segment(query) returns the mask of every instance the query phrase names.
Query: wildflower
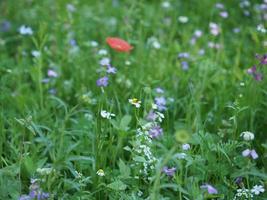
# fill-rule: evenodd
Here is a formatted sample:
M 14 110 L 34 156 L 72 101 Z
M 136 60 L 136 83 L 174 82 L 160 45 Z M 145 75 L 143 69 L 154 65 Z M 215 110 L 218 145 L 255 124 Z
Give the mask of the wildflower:
M 214 22 L 210 22 L 209 25 L 211 34 L 215 36 L 219 35 L 220 31 L 220 30 L 219 26 L 215 23 Z
M 103 118 L 110 119 L 113 117 L 115 117 L 115 114 L 108 112 L 105 110 L 101 110 L 101 112 L 100 113 Z
M 190 144 L 187 143 L 182 145 L 182 149 L 186 151 L 190 149 Z
M 215 6 L 216 8 L 220 9 L 224 9 L 224 4 L 220 3 L 216 3 Z
M 198 38 L 202 36 L 202 31 L 200 30 L 195 30 L 194 35 L 197 39 Z
M 264 193 L 265 190 L 263 186 L 261 185 L 257 185 L 253 186 L 253 188 L 251 190 L 251 192 L 255 194 L 255 195 L 259 195 L 260 193 Z
M 247 149 L 243 151 L 242 154 L 243 157 L 247 157 L 251 156 L 253 158 L 251 159 L 255 159 L 254 160 L 258 158 L 258 154 L 257 153 L 254 149 L 250 150 L 251 149 Z
M 247 73 L 250 74 L 254 74 L 256 71 L 256 66 L 255 65 L 251 67 L 252 68 L 247 69 Z
M 161 4 L 163 8 L 167 8 L 166 9 L 170 7 L 171 6 L 170 2 L 166 1 L 163 1 L 165 2 L 161 2 L 163 3 Z
M 186 61 L 182 61 L 181 64 L 182 70 L 187 71 L 189 68 L 188 62 Z
M 156 97 L 155 100 L 155 104 L 156 104 L 159 111 L 162 111 L 167 109 L 166 106 L 166 101 L 165 97 L 161 96 L 163 97 Z
M 141 101 L 136 98 L 133 98 L 128 100 L 129 102 L 130 103 L 136 107 L 136 108 L 140 108 L 141 106 Z
M 220 16 L 223 18 L 228 18 L 228 12 L 224 11 L 222 11 L 221 13 L 220 11 Z
M 257 27 L 257 31 L 261 32 L 262 33 L 266 33 L 267 32 L 267 28 L 266 30 L 265 27 L 262 25 L 264 24 L 259 24 Z
M 256 57 L 260 62 L 260 64 L 265 65 L 267 64 L 267 54 L 265 54 L 261 56 L 260 55 L 256 55 Z
M 116 74 L 117 70 L 115 67 L 108 66 L 106 72 L 109 74 Z
M 179 18 L 178 16 L 178 21 L 182 23 L 187 23 L 189 21 L 188 17 L 184 16 L 180 16 Z
M 127 66 L 131 65 L 131 62 L 127 60 L 125 61 L 125 65 L 129 65 Z
M 108 37 L 106 40 L 107 44 L 112 48 L 119 52 L 129 52 L 134 48 L 124 40 L 123 40 L 119 38 L 113 37 Z
M 55 70 L 49 69 L 47 72 L 48 77 L 54 77 L 54 78 L 58 77 L 58 76 L 57 72 L 53 71 Z
M 157 118 L 157 114 L 152 110 L 150 110 L 146 117 L 147 120 L 150 121 L 155 121 Z
M 99 63 L 99 64 L 103 66 L 107 66 L 110 65 L 110 59 L 106 57 L 105 57 L 101 59 Z
M 9 31 L 11 27 L 11 23 L 9 21 L 5 20 L 1 22 L 0 27 L 0 31 L 4 32 L 8 32 Z
M 158 87 L 155 89 L 157 93 L 161 94 L 165 92 L 164 91 L 162 88 Z
M 242 184 L 243 178 L 241 177 L 237 177 L 234 182 L 236 183 L 234 184 L 241 185 Z
M 166 165 L 164 168 L 163 166 L 162 172 L 166 174 L 166 175 L 170 177 L 174 176 L 175 172 L 176 172 L 176 168 L 175 167 L 171 168 L 168 168 Z
M 199 55 L 204 55 L 205 54 L 205 50 L 204 49 L 200 49 L 198 52 Z
M 240 28 L 234 28 L 232 31 L 235 33 L 239 33 L 240 32 Z
M 69 12 L 75 12 L 76 9 L 74 5 L 72 4 L 67 4 L 66 7 Z
M 31 52 L 32 56 L 37 58 L 38 57 L 41 55 L 40 51 L 34 50 L 32 51 Z
M 190 56 L 190 54 L 186 52 L 183 52 L 178 54 L 178 58 L 189 58 Z
M 96 83 L 97 85 L 97 86 L 101 87 L 105 87 L 109 84 L 108 83 L 109 78 L 106 76 L 103 77 L 98 79 Z
M 149 131 L 149 134 L 151 138 L 156 138 L 160 136 L 161 134 L 162 136 L 163 131 L 161 127 L 159 125 L 155 125 L 157 126 L 153 126 Z
M 98 45 L 99 44 L 95 41 L 91 41 L 90 44 L 92 47 L 97 47 Z
M 73 47 L 76 47 L 77 45 L 77 43 L 75 39 L 70 39 L 69 41 L 69 45 Z
M 32 29 L 30 29 L 32 28 L 24 25 L 22 25 L 19 29 L 20 34 L 23 35 L 32 35 L 33 33 Z
M 103 177 L 101 176 L 105 176 L 104 170 L 103 169 L 99 169 L 96 173 L 97 175 Z
M 255 139 L 254 138 L 254 134 L 252 132 L 246 131 L 244 133 L 243 131 L 240 135 L 242 138 L 243 136 L 243 139 L 247 141 Z
M 107 50 L 103 49 L 101 49 L 98 51 L 98 55 L 107 55 L 108 54 Z
M 237 189 L 236 193 L 233 200 L 246 199 L 250 199 L 248 198 L 252 199 L 253 198 L 253 194 L 247 189 L 245 188 L 241 188 L 243 189 Z
M 29 188 L 30 190 L 28 195 L 23 195 L 18 199 L 21 200 L 30 200 L 34 199 L 43 200 L 48 199 L 50 195 L 49 193 L 43 192 L 43 191 L 40 187 L 39 182 L 38 184 L 38 179 L 31 179 L 31 184 Z
M 48 93 L 54 95 L 58 92 L 57 91 L 55 88 L 52 88 L 48 90 Z
M 207 189 L 207 192 L 210 194 L 218 194 L 218 193 L 217 189 L 213 187 L 214 186 L 207 184 L 205 184 L 199 187 L 202 189 Z

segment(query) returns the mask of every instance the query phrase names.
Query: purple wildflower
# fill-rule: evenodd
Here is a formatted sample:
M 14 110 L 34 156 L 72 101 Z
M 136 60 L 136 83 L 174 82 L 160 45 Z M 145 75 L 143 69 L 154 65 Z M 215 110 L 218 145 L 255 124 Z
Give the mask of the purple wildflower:
M 190 54 L 186 52 L 183 52 L 178 54 L 178 58 L 189 58 L 190 56 Z
M 261 73 L 255 73 L 254 75 L 254 79 L 257 81 L 262 81 L 263 77 Z
M 222 11 L 221 13 L 220 11 L 220 16 L 223 18 L 228 18 L 228 12 L 224 11 Z
M 247 73 L 250 74 L 254 74 L 256 71 L 256 66 L 255 65 L 251 67 L 252 68 L 247 69 Z
M 58 76 L 57 72 L 53 71 L 55 70 L 49 69 L 47 72 L 48 77 L 54 77 L 54 78 L 58 77 Z
M 2 23 L 1 21 L 0 27 L 0 31 L 4 32 L 8 32 L 10 30 L 11 26 L 10 22 L 6 20 L 5 19 Z
M 146 117 L 147 120 L 150 121 L 155 121 L 157 117 L 157 115 L 154 111 L 153 113 L 153 110 L 150 110 Z
M 69 42 L 70 46 L 74 47 L 77 46 L 77 43 L 75 39 L 70 39 Z
M 163 134 L 163 131 L 161 127 L 157 125 L 155 126 L 154 126 L 149 130 L 149 134 L 151 137 L 152 138 L 156 138 Z
M 205 184 L 199 187 L 202 189 L 207 189 L 207 192 L 210 194 L 218 194 L 218 193 L 217 189 L 213 187 L 214 186 L 207 184 Z
M 247 149 L 243 151 L 242 154 L 243 157 L 247 157 L 251 156 L 251 158 L 255 160 L 256 159 L 259 157 L 257 153 L 254 149 L 250 150 L 251 149 Z
M 41 82 L 44 83 L 49 83 L 50 79 L 48 78 L 44 78 L 44 80 L 43 78 Z
M 106 57 L 105 57 L 103 58 L 99 61 L 99 63 L 100 65 L 105 66 L 109 66 L 110 64 L 110 59 Z
M 27 195 L 23 195 L 19 197 L 19 200 L 31 200 L 33 199 L 29 196 Z
M 186 61 L 182 61 L 181 64 L 182 70 L 187 71 L 189 68 L 188 62 Z
M 190 149 L 190 144 L 186 144 L 188 143 L 182 145 L 182 149 L 186 151 Z
M 171 168 L 168 168 L 166 165 L 164 168 L 163 166 L 162 172 L 166 174 L 166 175 L 171 177 L 174 176 L 175 172 L 176 172 L 176 168 L 175 167 Z
M 265 65 L 267 65 L 267 54 L 265 54 L 261 56 L 260 55 L 256 55 L 256 57 L 260 62 L 260 64 Z
M 106 72 L 110 74 L 116 74 L 117 70 L 115 67 L 108 66 Z
M 166 101 L 165 97 L 156 97 L 155 100 L 155 104 L 156 104 L 159 111 L 162 111 L 167 109 L 166 106 Z
M 241 185 L 242 184 L 243 178 L 241 177 L 237 177 L 234 182 L 236 183 L 234 184 Z
M 99 78 L 96 82 L 97 86 L 102 87 L 106 87 L 108 84 L 108 80 L 110 79 L 106 76 Z
M 162 88 L 158 87 L 155 89 L 157 93 L 162 94 L 164 93 L 164 90 Z

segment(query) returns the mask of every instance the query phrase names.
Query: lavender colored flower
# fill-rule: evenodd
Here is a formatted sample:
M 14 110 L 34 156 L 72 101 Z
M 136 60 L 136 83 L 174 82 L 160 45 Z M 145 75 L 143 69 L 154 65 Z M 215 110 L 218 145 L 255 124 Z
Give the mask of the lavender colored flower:
M 263 77 L 264 76 L 260 73 L 255 73 L 254 75 L 254 79 L 257 81 L 262 81 Z
M 219 26 L 215 23 L 214 22 L 210 22 L 209 25 L 211 34 L 215 36 L 219 35 L 220 31 L 220 30 Z
M 54 78 L 58 77 L 58 76 L 57 72 L 53 71 L 55 70 L 49 69 L 47 72 L 48 77 L 54 77 Z
M 70 46 L 74 47 L 77 46 L 77 43 L 75 39 L 70 39 L 69 42 Z
M 48 93 L 54 95 L 58 92 L 57 91 L 55 88 L 52 88 L 48 90 Z
M 167 109 L 166 106 L 166 101 L 165 97 L 161 96 L 163 97 L 156 97 L 155 100 L 155 104 L 156 104 L 159 111 L 163 111 Z
M 202 189 L 207 189 L 207 192 L 210 194 L 218 194 L 218 193 L 217 189 L 212 186 L 213 185 L 207 184 L 205 184 L 199 187 Z
M 42 83 L 49 83 L 50 79 L 48 78 L 44 78 L 42 81 Z
M 23 195 L 19 197 L 19 200 L 31 200 L 33 199 L 29 196 L 27 195 Z
M 106 57 L 105 57 L 101 59 L 99 63 L 100 65 L 105 66 L 109 66 L 110 64 L 110 59 Z
M 147 120 L 150 121 L 155 121 L 157 117 L 157 114 L 152 110 L 151 109 L 146 117 Z
M 182 70 L 187 71 L 189 69 L 189 65 L 187 61 L 182 61 L 181 64 Z
M 149 130 L 149 134 L 151 138 L 156 138 L 163 134 L 163 131 L 161 127 L 157 125 L 155 126 L 154 126 Z
M 106 72 L 110 74 L 116 74 L 117 70 L 115 67 L 108 66 Z
M 162 172 L 166 174 L 166 175 L 171 177 L 174 176 L 175 172 L 176 172 L 176 168 L 175 167 L 171 168 L 168 168 L 166 165 L 164 168 L 163 166 Z
M 190 144 L 186 144 L 188 143 L 182 145 L 182 149 L 186 151 L 190 149 Z
M 11 27 L 11 23 L 9 21 L 5 20 L 1 22 L 0 27 L 0 31 L 4 32 L 8 32 L 9 31 Z
M 259 157 L 257 153 L 254 149 L 250 150 L 251 149 L 247 149 L 243 151 L 242 154 L 243 157 L 250 157 L 255 160 L 256 159 Z
M 178 54 L 178 58 L 189 58 L 190 56 L 190 54 L 186 52 L 183 52 Z
M 250 74 L 254 74 L 256 71 L 256 66 L 252 66 L 251 68 L 247 69 L 247 73 Z
M 155 89 L 157 93 L 162 94 L 164 93 L 164 90 L 162 88 L 158 87 Z
M 220 11 L 220 16 L 223 18 L 228 18 L 228 12 L 224 11 L 222 11 L 221 13 Z
M 106 87 L 108 84 L 108 80 L 110 79 L 106 76 L 99 78 L 96 82 L 97 86 L 102 87 Z

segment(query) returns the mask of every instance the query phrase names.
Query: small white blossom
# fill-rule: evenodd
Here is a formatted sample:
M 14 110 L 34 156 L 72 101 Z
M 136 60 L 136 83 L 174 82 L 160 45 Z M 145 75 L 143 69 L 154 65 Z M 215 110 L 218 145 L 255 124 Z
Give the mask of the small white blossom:
M 34 50 L 31 51 L 32 56 L 37 58 L 38 57 L 41 55 L 40 51 Z
M 190 147 L 191 149 L 190 144 L 183 144 L 182 147 L 182 149 L 186 151 L 190 149 Z
M 178 21 L 182 23 L 187 23 L 189 21 L 188 17 L 184 16 L 180 16 L 179 18 L 178 16 Z
M 20 34 L 23 35 L 32 35 L 33 33 L 32 29 L 30 29 L 32 28 L 24 25 L 22 25 L 19 29 Z
M 163 8 L 169 8 L 171 6 L 170 2 L 166 1 L 163 1 L 165 2 L 161 2 L 163 3 L 161 4 Z
M 105 110 L 101 110 L 101 112 L 100 113 L 103 118 L 110 119 L 113 117 L 115 117 L 115 114 L 108 112 Z
M 92 47 L 97 47 L 98 45 L 99 44 L 95 41 L 91 41 L 90 44 Z
M 254 137 L 254 133 L 247 131 L 243 132 L 240 134 L 241 138 L 242 136 L 244 140 L 248 141 L 253 140 L 255 136 Z
M 99 55 L 107 55 L 108 54 L 107 50 L 104 49 L 100 49 L 98 52 Z
M 261 185 L 257 185 L 253 186 L 253 188 L 251 190 L 251 192 L 255 194 L 255 195 L 259 195 L 260 193 L 264 193 L 265 190 L 263 186 Z

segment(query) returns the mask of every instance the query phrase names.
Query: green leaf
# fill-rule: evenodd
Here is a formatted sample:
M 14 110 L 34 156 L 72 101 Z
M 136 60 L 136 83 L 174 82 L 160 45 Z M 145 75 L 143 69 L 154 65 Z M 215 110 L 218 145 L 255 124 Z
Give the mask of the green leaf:
M 130 124 L 132 117 L 130 115 L 127 115 L 123 116 L 123 117 L 120 122 L 120 126 L 119 126 L 121 130 L 123 130 L 127 131 L 129 129 L 128 125 Z
M 135 156 L 134 158 L 133 156 L 133 160 L 139 162 L 146 162 L 146 159 L 143 157 L 139 156 Z
M 120 158 L 119 163 L 119 165 L 120 173 L 123 179 L 124 178 L 129 178 L 130 176 L 130 168 L 126 165 L 125 164 Z
M 117 191 L 121 191 L 126 189 L 127 187 L 127 185 L 122 182 L 123 181 L 118 180 L 116 181 L 115 181 L 107 185 L 107 187 L 113 190 Z

